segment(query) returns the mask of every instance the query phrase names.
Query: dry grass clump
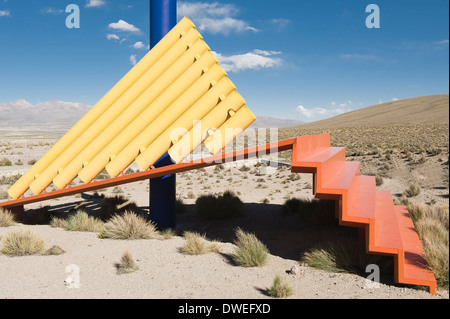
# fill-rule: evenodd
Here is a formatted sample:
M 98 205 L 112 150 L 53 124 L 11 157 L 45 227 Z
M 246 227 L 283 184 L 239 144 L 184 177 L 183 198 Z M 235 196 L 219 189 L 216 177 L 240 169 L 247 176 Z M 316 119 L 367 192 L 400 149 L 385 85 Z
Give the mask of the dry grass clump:
M 99 235 L 100 238 L 108 239 L 125 240 L 152 239 L 156 239 L 160 238 L 160 236 L 154 224 L 153 224 L 142 217 L 137 215 L 133 212 L 127 212 L 122 215 L 118 215 L 114 216 L 104 225 L 104 229 Z
M 22 256 L 33 255 L 39 253 L 44 247 L 44 241 L 40 235 L 33 233 L 29 230 L 20 230 L 18 231 L 14 231 L 6 234 L 2 241 L 3 246 L 2 253 L 11 256 Z
M 279 275 L 278 274 L 275 278 L 273 283 L 271 287 L 268 291 L 269 295 L 275 298 L 286 298 L 294 294 L 293 290 L 284 278 Z
M 69 231 L 92 232 L 101 232 L 104 225 L 102 221 L 98 219 L 88 215 L 85 211 L 79 210 L 74 214 L 69 216 L 65 222 L 65 229 Z
M 0 166 L 12 166 L 12 162 L 8 159 L 7 158 L 3 158 L 1 159 L 0 160 Z
M 120 263 L 115 264 L 115 266 L 117 270 L 117 274 L 121 275 L 122 274 L 128 274 L 133 272 L 139 269 L 131 254 L 127 251 L 125 251 L 122 256 L 120 262 Z
M 417 196 L 421 193 L 421 187 L 415 184 L 411 184 L 404 192 L 404 195 L 408 198 L 416 197 Z
M 137 212 L 137 207 L 136 203 L 129 201 L 122 196 L 117 196 L 113 197 L 107 197 L 103 200 L 99 216 L 102 221 L 108 221 L 112 217 L 116 215 L 123 215 L 126 211 L 130 211 Z
M 0 207 L 0 227 L 8 227 L 12 226 L 16 223 L 14 215 L 8 210 L 4 209 L 5 208 Z
M 311 198 L 290 198 L 281 206 L 280 211 L 280 215 L 287 215 L 298 214 L 302 221 L 317 224 L 336 224 L 337 222 L 334 216 L 334 201 L 313 199 Z
M 421 240 L 424 251 L 424 256 L 428 267 L 434 274 L 439 287 L 442 287 L 448 289 L 449 283 L 449 208 L 427 207 L 410 204 L 407 208 L 414 223 L 417 232 Z
M 179 250 L 181 253 L 189 255 L 199 255 L 219 252 L 220 248 L 218 242 L 209 242 L 205 235 L 194 232 L 185 232 L 183 236 L 185 237 L 186 242 Z
M 306 252 L 301 257 L 300 262 L 312 267 L 335 273 L 347 272 L 364 275 L 367 265 L 374 264 L 378 265 L 383 273 L 386 272 L 390 272 L 392 267 L 392 260 L 383 256 L 372 255 L 366 253 L 365 244 L 359 241 L 355 238 L 344 238 L 346 237 L 320 244 Z
M 269 252 L 268 248 L 257 238 L 254 234 L 245 232 L 240 228 L 237 228 L 236 233 L 236 239 L 234 243 L 237 247 L 237 249 L 233 256 L 233 260 L 237 265 L 245 267 L 260 267 L 266 264 L 268 258 Z
M 0 189 L 0 200 L 3 200 L 8 199 L 9 196 L 7 192 L 3 190 Z
M 196 212 L 199 217 L 206 219 L 214 219 L 212 220 L 225 219 L 239 217 L 244 214 L 243 209 L 243 202 L 236 196 L 234 192 L 230 191 L 227 191 L 222 195 L 217 196 L 213 195 L 207 195 L 199 197 L 196 201 Z

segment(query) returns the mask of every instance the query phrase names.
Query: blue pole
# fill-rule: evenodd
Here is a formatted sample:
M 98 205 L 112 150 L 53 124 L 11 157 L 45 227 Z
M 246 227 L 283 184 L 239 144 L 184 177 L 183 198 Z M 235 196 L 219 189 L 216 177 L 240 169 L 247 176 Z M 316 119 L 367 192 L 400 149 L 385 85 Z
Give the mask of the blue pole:
M 150 220 L 160 229 L 175 228 L 176 224 L 176 174 L 158 178 L 150 179 Z M 177 21 L 176 0 L 150 0 L 150 47 L 152 48 L 176 25 Z M 155 168 L 174 164 L 167 153 L 155 164 Z

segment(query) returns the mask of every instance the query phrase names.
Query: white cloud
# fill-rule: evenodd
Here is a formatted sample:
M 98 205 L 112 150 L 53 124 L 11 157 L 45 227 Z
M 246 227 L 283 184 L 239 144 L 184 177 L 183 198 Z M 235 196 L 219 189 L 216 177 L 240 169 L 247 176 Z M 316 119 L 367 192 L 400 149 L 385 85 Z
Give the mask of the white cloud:
M 0 17 L 6 17 L 10 16 L 10 11 L 8 10 L 0 10 Z
M 139 41 L 140 42 L 136 42 L 135 45 L 134 43 L 132 47 L 136 49 L 141 49 L 145 47 L 144 43 Z
M 137 56 L 135 55 L 131 55 L 129 61 L 130 59 L 130 62 L 133 66 L 136 65 L 137 61 Z
M 272 24 L 277 32 L 280 32 L 286 29 L 290 23 L 291 21 L 287 19 L 271 19 L 269 22 Z
M 400 99 L 396 98 L 393 98 L 392 101 L 398 101 Z
M 345 113 L 350 112 L 351 110 L 347 103 L 343 103 L 336 107 L 336 102 L 333 101 L 331 104 L 332 107 L 327 109 L 318 107 L 314 108 L 307 108 L 300 104 L 296 109 L 302 117 L 303 119 L 310 120 L 318 120 L 327 118 L 339 115 Z
M 118 40 L 121 38 L 115 34 L 107 34 L 106 37 L 108 40 Z
M 442 45 L 449 45 L 449 40 L 447 39 L 444 40 L 435 42 L 437 43 L 435 44 Z
M 130 24 L 123 20 L 120 20 L 116 23 L 110 23 L 108 26 L 109 28 L 120 31 L 133 32 L 140 32 L 140 29 L 131 24 Z
M 342 54 L 341 53 L 340 58 L 346 60 L 367 61 L 379 61 L 379 58 L 373 55 L 361 54 Z
M 103 0 L 87 0 L 86 8 L 87 7 L 100 7 L 104 5 L 105 3 L 105 1 Z
M 257 32 L 260 31 L 250 25 L 245 21 L 234 18 L 240 13 L 238 7 L 232 4 L 221 4 L 217 2 L 212 3 L 200 2 L 179 2 L 177 10 L 179 18 L 187 16 L 194 21 L 201 32 L 208 32 L 214 34 L 221 33 L 227 35 L 231 33 L 242 33 L 248 31 Z
M 46 8 L 41 11 L 46 14 L 51 14 L 56 15 L 61 14 L 66 11 L 61 9 L 57 9 L 50 7 Z
M 269 57 L 274 54 L 272 54 L 268 51 L 255 50 L 255 51 L 243 54 L 237 55 L 225 56 L 217 52 L 213 52 L 226 72 L 237 72 L 250 69 L 253 70 L 257 70 L 265 68 L 272 68 L 281 65 L 282 60 L 278 58 Z M 276 54 L 281 54 L 281 52 L 277 52 Z

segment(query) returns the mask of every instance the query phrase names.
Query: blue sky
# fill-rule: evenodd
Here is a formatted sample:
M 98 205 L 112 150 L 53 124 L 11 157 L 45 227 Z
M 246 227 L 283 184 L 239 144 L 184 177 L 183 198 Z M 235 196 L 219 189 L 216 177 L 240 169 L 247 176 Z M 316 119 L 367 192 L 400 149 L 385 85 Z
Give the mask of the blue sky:
M 278 0 L 249 0 L 243 1 L 221 0 L 217 1 L 178 1 L 178 15 L 187 15 L 192 19 L 224 67 L 251 109 L 256 115 L 312 121 L 383 102 L 418 96 L 449 93 L 449 2 L 445 0 Z M 23 98 L 35 104 L 53 99 L 94 105 L 149 49 L 149 1 L 97 0 L 0 0 L 0 104 Z M 65 24 L 67 4 L 78 4 L 80 11 L 80 29 L 68 29 Z M 366 28 L 366 6 L 370 4 L 377 4 L 380 10 L 380 29 Z

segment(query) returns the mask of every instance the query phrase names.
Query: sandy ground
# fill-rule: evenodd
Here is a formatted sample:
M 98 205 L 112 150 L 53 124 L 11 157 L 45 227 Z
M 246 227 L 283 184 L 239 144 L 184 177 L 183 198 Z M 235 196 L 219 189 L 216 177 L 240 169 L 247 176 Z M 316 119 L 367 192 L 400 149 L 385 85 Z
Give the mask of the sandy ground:
M 42 236 L 46 243 L 46 249 L 56 244 L 67 252 L 59 256 L 8 257 L 0 254 L 0 298 L 162 298 L 261 299 L 268 298 L 267 289 L 272 285 L 274 277 L 279 274 L 285 277 L 294 290 L 293 299 L 334 298 L 418 299 L 437 298 L 449 298 L 448 291 L 439 291 L 438 296 L 433 296 L 423 291 L 393 284 L 389 278 L 384 278 L 379 288 L 368 288 L 364 277 L 351 274 L 336 274 L 318 270 L 299 264 L 300 253 L 310 248 L 323 236 L 331 235 L 328 229 L 312 229 L 298 222 L 295 216 L 280 216 L 277 212 L 286 199 L 294 197 L 311 197 L 312 177 L 307 174 L 299 174 L 300 178 L 292 181 L 289 168 L 276 169 L 255 167 L 255 162 L 247 162 L 248 171 L 240 171 L 242 163 L 230 165 L 219 171 L 212 168 L 177 175 L 177 195 L 186 204 L 187 212 L 177 216 L 179 236 L 183 230 L 195 230 L 206 234 L 208 238 L 221 241 L 220 252 L 201 256 L 185 256 L 178 251 L 185 241 L 182 237 L 176 236 L 168 240 L 119 241 L 99 239 L 95 233 L 70 232 L 45 225 L 19 225 L 7 228 L 0 228 L 0 236 L 19 228 L 28 228 Z M 448 188 L 443 187 L 441 172 L 434 167 L 424 167 L 412 173 L 399 164 L 398 169 L 392 172 L 393 178 L 385 178 L 381 189 L 389 190 L 396 196 L 401 194 L 412 178 L 428 186 L 414 201 L 426 203 L 433 199 L 434 205 L 448 205 Z M 234 220 L 216 222 L 196 220 L 193 212 L 196 198 L 205 194 L 221 194 L 228 189 L 233 189 L 245 204 L 246 216 Z M 237 226 L 253 232 L 267 245 L 271 253 L 267 265 L 260 268 L 245 268 L 236 266 L 229 259 L 234 250 L 233 235 Z M 52 143 L 40 145 L 38 140 L 10 141 L 11 149 L 1 154 L 0 158 L 5 156 L 16 162 L 20 157 L 25 166 L 0 167 L 0 176 L 26 172 L 30 166 L 25 164 L 31 159 L 39 159 Z M 28 212 L 43 206 L 50 206 L 50 212 L 65 213 L 78 203 L 87 200 L 90 213 L 97 214 L 101 200 L 87 199 L 89 194 L 83 194 L 26 206 Z M 122 195 L 135 202 L 144 209 L 148 206 L 148 182 L 138 182 L 99 192 L 108 196 Z M 115 265 L 127 249 L 137 261 L 140 270 L 130 274 L 117 275 Z M 73 270 L 79 269 L 79 288 L 71 288 L 66 280 Z M 297 275 L 287 273 L 295 264 L 300 268 Z M 445 160 L 442 156 L 433 159 L 438 166 Z M 0 189 L 6 190 L 8 186 L 4 185 Z

